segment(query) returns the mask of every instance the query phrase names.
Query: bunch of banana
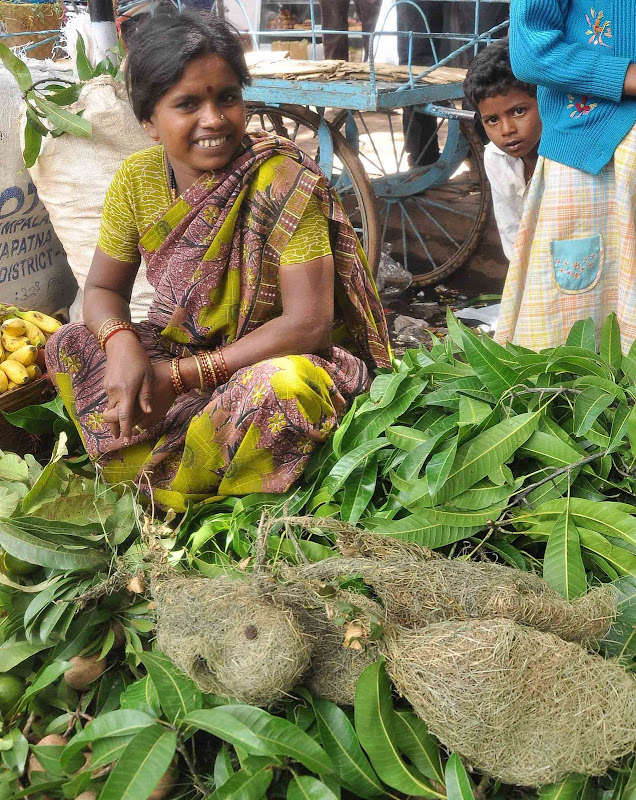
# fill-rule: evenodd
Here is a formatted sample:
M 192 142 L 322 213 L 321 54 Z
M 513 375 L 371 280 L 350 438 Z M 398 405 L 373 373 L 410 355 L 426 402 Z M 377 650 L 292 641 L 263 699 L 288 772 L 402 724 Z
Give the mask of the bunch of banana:
M 24 311 L 14 306 L 0 305 L 0 320 L 4 320 L 0 326 L 0 394 L 28 383 L 42 375 L 42 369 L 35 363 L 40 349 L 45 347 L 47 338 L 61 326 L 60 322 L 52 317 L 37 311 Z

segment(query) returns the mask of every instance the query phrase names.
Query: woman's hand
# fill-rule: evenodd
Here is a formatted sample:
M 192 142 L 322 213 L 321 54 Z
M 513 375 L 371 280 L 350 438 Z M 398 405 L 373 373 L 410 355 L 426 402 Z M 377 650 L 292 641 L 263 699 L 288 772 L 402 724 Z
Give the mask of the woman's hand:
M 142 414 L 140 418 L 136 421 L 138 427 L 142 429 L 148 429 L 163 421 L 176 398 L 176 395 L 172 381 L 169 361 L 159 361 L 152 365 L 153 376 L 152 380 L 153 394 L 152 411 Z
M 153 393 L 153 370 L 150 360 L 135 334 L 129 331 L 120 331 L 106 342 L 106 366 L 103 386 L 108 398 L 104 419 L 108 425 L 113 438 L 127 441 L 131 438 L 133 426 L 143 414 L 148 416 L 154 410 L 151 404 Z

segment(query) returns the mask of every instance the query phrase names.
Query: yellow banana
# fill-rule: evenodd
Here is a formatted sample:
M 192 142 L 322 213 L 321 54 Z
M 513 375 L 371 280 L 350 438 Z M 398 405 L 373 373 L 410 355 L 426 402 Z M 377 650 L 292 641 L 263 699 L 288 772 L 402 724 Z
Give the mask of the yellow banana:
M 45 335 L 38 327 L 38 326 L 28 321 L 23 320 L 25 327 L 25 335 L 28 339 L 29 343 L 37 347 L 44 347 L 46 343 L 46 339 Z
M 8 360 L 14 360 L 20 363 L 26 367 L 34 363 L 36 359 L 38 351 L 38 348 L 32 345 L 28 344 L 23 346 L 16 351 L 12 352 L 8 357 Z
M 32 364 L 25 367 L 30 380 L 34 380 L 42 376 L 42 371 L 40 367 L 36 364 Z
M 1 363 L 0 364 L 0 369 L 6 374 L 10 381 L 12 381 L 18 385 L 29 383 L 29 377 L 25 367 L 17 361 L 8 359 Z
M 8 389 L 8 378 L 4 372 L 0 370 L 0 393 L 5 393 Z
M 50 316 L 38 311 L 20 311 L 16 310 L 15 312 L 16 316 L 23 320 L 35 324 L 40 330 L 46 334 L 51 334 L 58 330 L 61 327 L 62 323 Z
M 5 360 L 7 358 L 6 357 L 3 346 L 2 345 L 0 340 L 0 362 Z
M 9 334 L 3 332 L 0 338 L 4 350 L 11 353 L 16 351 L 25 345 L 29 344 L 27 337 L 23 336 L 17 337 L 10 336 Z
M 26 326 L 24 320 L 15 317 L 11 317 L 3 322 L 1 327 L 3 332 L 12 337 L 19 337 L 25 335 Z
M 9 391 L 17 388 L 20 388 L 19 385 L 14 382 L 10 380 L 8 382 L 8 389 Z

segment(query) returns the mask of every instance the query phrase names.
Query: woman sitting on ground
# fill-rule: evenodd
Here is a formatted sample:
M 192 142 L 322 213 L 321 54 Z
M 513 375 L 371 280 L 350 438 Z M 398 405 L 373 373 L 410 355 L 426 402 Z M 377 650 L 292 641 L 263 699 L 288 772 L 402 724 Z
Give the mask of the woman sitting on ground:
M 249 76 L 236 31 L 213 15 L 178 11 L 169 5 L 148 18 L 131 40 L 125 73 L 134 113 L 157 145 L 129 157 L 116 174 L 105 200 L 98 246 L 86 284 L 83 310 L 85 324 L 66 325 L 47 343 L 47 366 L 92 458 L 99 461 L 107 481 L 133 480 L 159 503 L 182 511 L 189 501 L 256 492 L 284 493 L 301 474 L 311 453 L 337 425 L 351 399 L 369 387 L 371 369 L 390 366 L 385 318 L 358 239 L 339 201 L 320 169 L 290 141 L 262 132 L 248 133 L 241 91 Z M 131 325 L 128 302 L 141 257 L 155 291 L 146 322 Z

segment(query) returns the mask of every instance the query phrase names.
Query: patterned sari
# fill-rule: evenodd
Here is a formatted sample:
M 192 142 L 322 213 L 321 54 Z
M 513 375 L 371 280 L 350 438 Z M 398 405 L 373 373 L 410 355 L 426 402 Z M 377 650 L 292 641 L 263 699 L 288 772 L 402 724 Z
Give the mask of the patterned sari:
M 151 360 L 165 360 L 234 342 L 282 313 L 278 276 L 279 260 L 313 194 L 328 221 L 335 268 L 335 315 L 332 346 L 325 352 L 268 359 L 237 371 L 227 383 L 213 392 L 194 390 L 177 398 L 163 422 L 135 436 L 127 447 L 113 439 L 102 417 L 107 400 L 102 387 L 106 360 L 93 334 L 83 324 L 66 325 L 47 343 L 47 366 L 92 458 L 102 466 L 106 481 L 133 480 L 162 505 L 183 511 L 189 501 L 197 502 L 216 496 L 286 491 L 301 474 L 312 451 L 335 429 L 350 399 L 369 388 L 369 369 L 391 366 L 385 319 L 360 243 L 336 195 L 318 166 L 288 140 L 261 133 L 246 135 L 238 155 L 225 169 L 202 176 L 143 233 L 139 245 L 155 295 L 146 321 L 136 325 L 142 343 Z

